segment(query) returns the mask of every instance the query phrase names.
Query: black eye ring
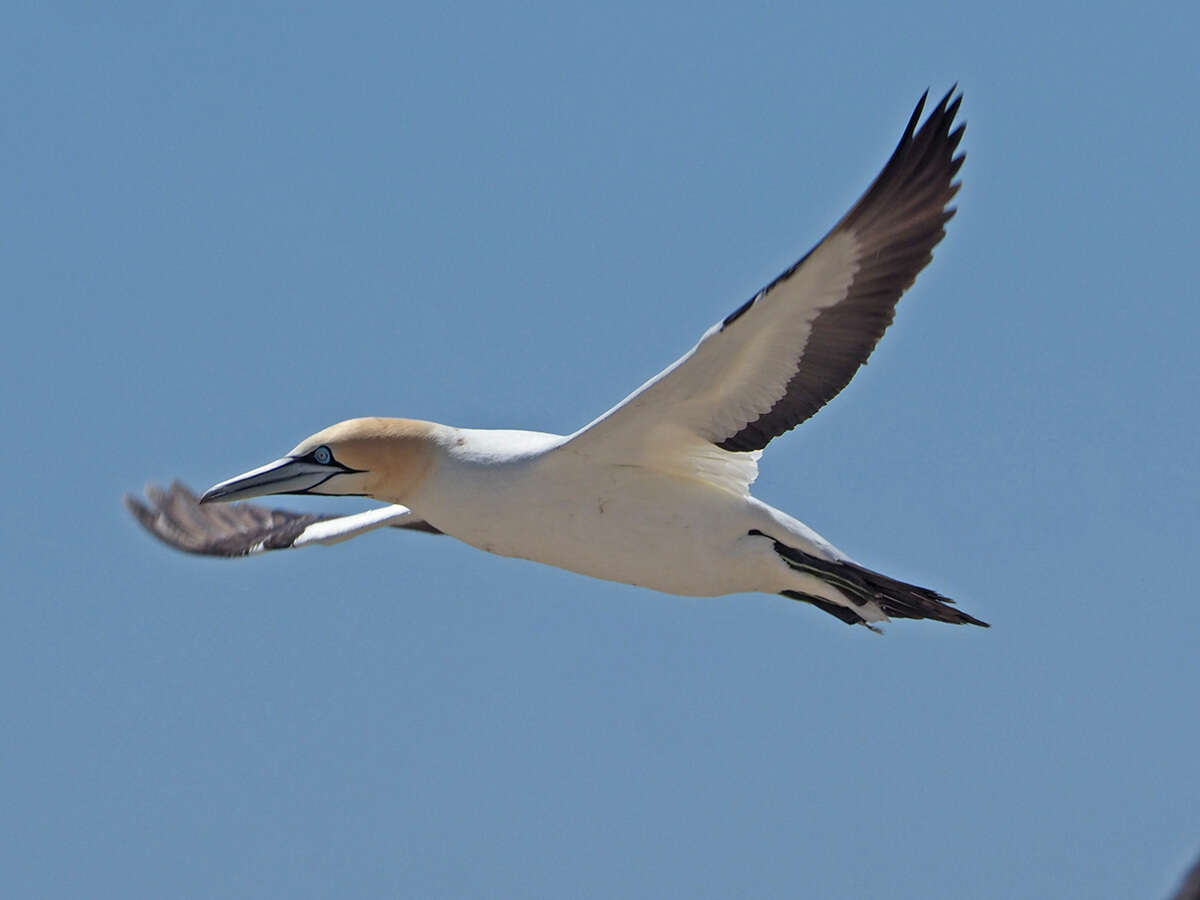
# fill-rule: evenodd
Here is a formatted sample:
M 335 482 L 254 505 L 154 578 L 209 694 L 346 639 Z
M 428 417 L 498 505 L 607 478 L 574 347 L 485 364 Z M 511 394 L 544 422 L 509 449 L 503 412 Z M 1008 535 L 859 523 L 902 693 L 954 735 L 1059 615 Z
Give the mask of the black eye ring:
M 332 462 L 333 457 L 331 452 L 327 446 L 322 445 L 314 450 L 312 454 L 313 460 L 318 464 L 323 465 L 327 465 Z

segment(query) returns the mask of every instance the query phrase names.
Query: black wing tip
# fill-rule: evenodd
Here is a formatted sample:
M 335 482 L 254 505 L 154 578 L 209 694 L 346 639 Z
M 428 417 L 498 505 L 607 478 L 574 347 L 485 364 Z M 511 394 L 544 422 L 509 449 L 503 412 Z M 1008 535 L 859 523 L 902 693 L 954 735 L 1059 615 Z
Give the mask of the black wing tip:
M 963 98 L 956 83 L 918 125 L 929 91 L 922 95 L 896 148 L 867 190 L 835 229 L 848 227 L 865 228 L 880 226 L 883 233 L 905 219 L 911 224 L 914 216 L 928 221 L 946 208 L 961 186 L 956 178 L 964 163 L 966 154 L 958 150 L 967 128 L 965 122 L 955 123 Z
M 147 483 L 143 491 L 145 499 L 129 492 L 122 493 L 122 502 L 125 508 L 147 532 L 165 542 L 170 543 L 164 535 L 164 530 L 159 519 L 171 497 L 175 494 L 176 483 L 166 490 L 153 483 Z
M 249 503 L 200 505 L 198 495 L 182 482 L 175 479 L 166 489 L 150 482 L 144 488 L 145 500 L 126 492 L 122 498 L 125 508 L 146 531 L 164 544 L 182 552 L 211 557 L 236 557 L 293 547 L 298 538 L 314 523 L 340 518 L 339 516 L 296 512 Z M 393 523 L 390 527 L 441 535 L 440 530 L 421 519 L 413 519 Z
M 928 98 L 929 88 L 927 88 L 918 101 L 911 115 L 907 126 L 901 139 L 900 146 L 911 139 L 915 133 Z
M 956 117 L 964 97 L 956 81 L 949 90 L 932 108 L 923 125 L 919 124 L 928 100 L 930 88 L 926 88 L 916 104 L 901 139 L 901 145 L 935 123 L 941 123 L 947 126 Z
M 954 127 L 955 120 L 960 110 L 964 98 L 956 82 L 932 109 L 922 124 L 920 120 L 929 92 L 928 88 L 918 102 L 889 163 L 893 163 L 906 155 L 904 150 L 914 144 L 930 150 L 939 143 L 944 145 L 953 162 L 965 158 L 965 154 L 953 156 L 965 132 L 967 122 L 960 122 Z
M 152 526 L 154 514 L 140 499 L 128 492 L 122 494 L 122 503 L 126 510 L 147 530 L 154 534 Z
M 146 532 L 162 543 L 182 552 L 205 555 L 211 552 L 205 549 L 196 535 L 191 533 L 177 515 L 172 515 L 172 507 L 181 500 L 195 502 L 195 495 L 181 482 L 175 480 L 166 489 L 152 482 L 146 484 L 143 491 L 146 500 L 127 492 L 122 495 L 122 502 L 126 509 Z
M 144 489 L 146 501 L 127 493 L 122 498 L 126 508 L 146 531 L 167 546 L 191 554 L 220 557 L 240 557 L 257 551 L 289 548 L 308 525 L 330 517 L 267 509 L 251 504 L 242 504 L 235 508 L 200 507 L 198 496 L 184 483 L 175 479 L 166 489 L 150 482 Z

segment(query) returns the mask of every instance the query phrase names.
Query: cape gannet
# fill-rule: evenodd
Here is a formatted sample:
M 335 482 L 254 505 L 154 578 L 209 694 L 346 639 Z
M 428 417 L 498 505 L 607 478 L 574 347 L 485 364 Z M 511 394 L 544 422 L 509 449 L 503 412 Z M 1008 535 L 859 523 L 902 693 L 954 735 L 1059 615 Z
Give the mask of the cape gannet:
M 585 427 L 569 436 L 517 430 L 479 430 L 397 418 L 357 418 L 335 424 L 303 440 L 286 456 L 211 487 L 198 501 L 183 485 L 147 490 L 150 506 L 126 496 L 128 507 L 151 534 L 186 552 L 226 556 L 339 542 L 383 526 L 447 534 L 487 552 L 533 560 L 595 577 L 682 595 L 712 596 L 744 592 L 768 592 L 807 602 L 847 623 L 868 625 L 895 617 L 985 625 L 939 594 L 862 567 L 801 522 L 749 495 L 761 452 L 768 442 L 809 418 L 848 383 L 890 325 L 898 299 L 932 258 L 932 249 L 943 237 L 964 156 L 955 154 L 965 126 L 952 126 L 962 98 L 952 88 L 918 129 L 927 94 L 918 102 L 898 146 L 878 177 L 848 213 L 807 255 L 709 330 L 691 351 Z M 271 494 L 353 495 L 370 497 L 390 505 L 353 515 L 321 518 L 248 505 L 221 508 L 212 503 Z

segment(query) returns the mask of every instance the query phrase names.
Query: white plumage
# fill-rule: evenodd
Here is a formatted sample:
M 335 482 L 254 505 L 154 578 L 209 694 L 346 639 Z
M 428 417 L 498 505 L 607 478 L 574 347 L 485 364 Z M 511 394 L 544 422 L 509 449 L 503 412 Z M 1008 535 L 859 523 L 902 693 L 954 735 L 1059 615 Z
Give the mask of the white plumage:
M 596 577 L 678 594 L 708 596 L 742 592 L 778 593 L 809 602 L 849 623 L 868 624 L 899 616 L 984 625 L 939 594 L 863 568 L 797 520 L 749 495 L 763 447 L 813 414 L 851 379 L 891 322 L 897 300 L 929 260 L 943 234 L 963 157 L 954 155 L 964 127 L 950 130 L 960 102 L 950 92 L 918 130 L 923 97 L 890 161 L 857 204 L 807 256 L 706 333 L 693 350 L 580 431 L 568 436 L 532 432 L 467 429 L 405 419 L 353 419 L 318 432 L 280 459 L 212 487 L 199 501 L 179 484 L 166 493 L 150 488 L 153 509 L 127 497 L 130 508 L 149 530 L 172 545 L 194 552 L 228 556 L 341 541 L 380 527 L 398 527 L 444 533 L 491 553 L 528 559 Z M 278 493 L 368 495 L 392 505 L 343 518 L 306 516 L 252 506 L 220 509 L 206 503 Z

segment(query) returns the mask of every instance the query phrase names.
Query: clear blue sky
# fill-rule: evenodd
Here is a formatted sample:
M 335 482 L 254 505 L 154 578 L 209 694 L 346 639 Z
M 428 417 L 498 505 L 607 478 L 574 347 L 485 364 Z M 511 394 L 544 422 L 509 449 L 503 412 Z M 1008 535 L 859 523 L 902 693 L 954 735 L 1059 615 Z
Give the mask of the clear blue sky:
M 1200 540 L 1200 307 L 1195 275 L 1200 127 L 1195 5 L 772 4 L 301 5 L 67 2 L 10 8 L 0 29 L 0 242 L 4 597 L 0 605 L 0 868 L 10 897 L 1109 897 L 1164 897 L 1200 848 L 1200 602 L 1195 571 Z M 625 395 L 811 246 L 859 194 L 889 154 L 920 92 L 963 88 L 967 159 L 957 218 L 867 369 L 817 418 L 769 447 L 755 493 L 807 522 L 866 564 L 954 595 L 992 630 L 897 622 L 883 638 L 773 596 L 681 599 L 482 554 L 445 539 L 384 532 L 342 546 L 235 561 L 191 559 L 151 542 L 120 508 L 120 493 L 177 476 L 200 488 L 274 458 L 323 425 L 358 414 L 404 415 L 470 426 L 573 430 Z M 362 501 L 283 501 L 293 508 L 356 509 Z

